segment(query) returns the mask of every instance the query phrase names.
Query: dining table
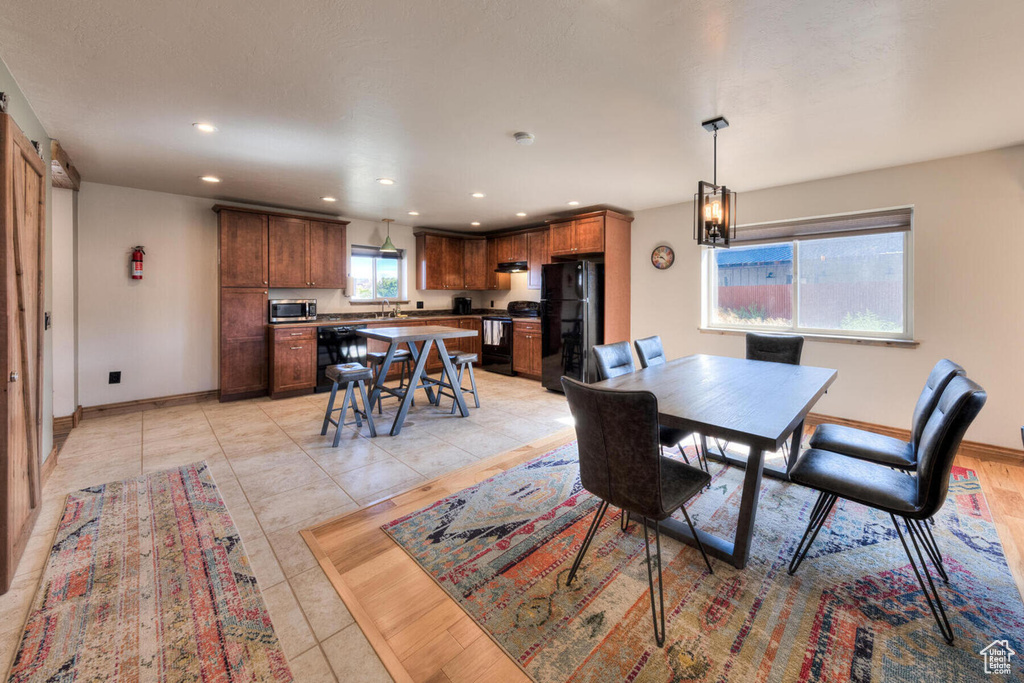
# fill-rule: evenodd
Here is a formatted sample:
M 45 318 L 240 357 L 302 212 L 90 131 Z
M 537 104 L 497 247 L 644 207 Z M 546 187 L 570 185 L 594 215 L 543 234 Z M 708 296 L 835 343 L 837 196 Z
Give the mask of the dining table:
M 753 536 L 762 477 L 765 472 L 765 453 L 778 451 L 785 442 L 792 440 L 791 455 L 786 468 L 770 468 L 767 474 L 788 480 L 788 471 L 798 454 L 805 419 L 815 404 L 837 377 L 837 370 L 827 368 L 760 361 L 700 354 L 688 356 L 599 382 L 593 386 L 628 391 L 649 391 L 657 398 L 660 424 L 700 435 L 705 445 L 708 437 L 748 445 L 749 453 L 745 461 L 730 455 L 728 463 L 745 469 L 736 532 L 732 541 L 698 530 L 697 534 L 708 553 L 741 568 L 747 565 Z M 691 545 L 697 545 L 686 523 L 670 518 L 661 523 L 665 534 Z
M 400 406 L 390 431 L 391 436 L 398 436 L 418 389 L 425 389 L 430 405 L 435 403 L 434 389 L 450 388 L 461 416 L 466 417 L 469 413 L 459 382 L 453 380 L 458 376 L 450 359 L 445 343 L 446 339 L 473 337 L 479 334 L 476 330 L 434 325 L 404 325 L 400 326 L 356 329 L 356 335 L 388 343 L 388 349 L 371 391 L 369 406 L 375 405 L 383 391 L 401 398 Z M 384 383 L 397 350 L 403 343 L 407 347 L 414 364 L 413 372 L 405 388 L 386 387 Z M 444 374 L 439 380 L 426 376 L 426 362 L 435 344 L 443 366 Z

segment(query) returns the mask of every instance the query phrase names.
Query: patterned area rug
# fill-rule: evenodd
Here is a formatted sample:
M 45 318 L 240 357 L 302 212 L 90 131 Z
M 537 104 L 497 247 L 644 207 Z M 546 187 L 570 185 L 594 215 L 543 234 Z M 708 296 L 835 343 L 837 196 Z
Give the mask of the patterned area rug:
M 888 517 L 846 501 L 838 503 L 796 576 L 786 574 L 787 564 L 804 530 L 816 494 L 809 489 L 766 478 L 762 487 L 750 564 L 743 571 L 712 558 L 715 574 L 710 576 L 697 550 L 662 536 L 667 634 L 663 650 L 654 643 L 643 538 L 635 523 L 622 533 L 618 513 L 610 508 L 571 588 L 564 581 L 598 503 L 580 484 L 575 442 L 382 527 L 534 679 L 543 683 L 569 681 L 943 681 L 976 681 L 986 678 L 981 650 L 996 640 L 1006 640 L 1012 650 L 1024 654 L 1024 607 L 1007 565 L 979 483 L 971 470 L 954 468 L 948 501 L 936 520 L 934 533 L 945 559 L 951 582 L 938 588 L 957 636 L 952 648 L 943 641 Z M 712 462 L 713 486 L 687 507 L 697 527 L 726 538 L 733 537 L 744 472 Z M 1012 680 L 1020 680 L 1021 663 L 1013 660 Z
M 9 677 L 12 682 L 130 681 L 179 682 L 191 681 L 242 682 L 284 682 L 293 680 L 237 531 L 205 463 L 196 464 L 86 489 L 70 495 Z

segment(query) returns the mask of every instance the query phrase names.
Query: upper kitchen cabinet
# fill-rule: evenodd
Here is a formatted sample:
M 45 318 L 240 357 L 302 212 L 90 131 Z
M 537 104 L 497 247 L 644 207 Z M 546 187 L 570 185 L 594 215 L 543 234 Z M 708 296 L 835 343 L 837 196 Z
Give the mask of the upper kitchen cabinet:
M 305 288 L 310 287 L 308 260 L 309 254 L 309 221 L 295 218 L 271 217 L 269 221 L 269 279 L 271 287 L 286 288 Z
M 527 289 L 541 289 L 541 283 L 542 265 L 549 262 L 549 230 L 533 231 L 526 234 L 528 271 L 527 276 Z
M 499 263 L 506 263 L 527 260 L 527 234 L 519 233 L 520 234 L 506 235 L 496 238 L 497 246 L 497 259 Z
M 483 239 L 465 239 L 464 244 L 464 271 L 465 275 L 464 288 L 470 290 L 483 290 L 488 289 L 488 278 L 487 241 Z
M 212 209 L 219 214 L 220 244 L 220 260 L 221 287 L 344 288 L 346 284 L 346 265 L 347 257 L 345 235 L 347 221 L 306 217 L 216 204 Z
M 416 265 L 416 276 L 417 288 L 421 290 L 466 290 L 465 253 L 464 239 L 429 233 L 416 233 L 417 256 Z
M 603 254 L 608 250 L 608 241 L 605 234 L 611 223 L 617 231 L 624 222 L 628 228 L 628 224 L 632 219 L 613 211 L 604 210 L 575 216 L 569 219 L 557 221 L 550 224 L 550 257 L 581 257 L 586 255 Z
M 288 288 L 317 288 L 328 289 L 345 287 L 345 265 L 346 257 L 344 225 L 320 221 L 274 216 L 269 218 L 269 279 L 271 287 Z
M 498 256 L 498 245 L 500 238 L 486 238 L 486 290 L 509 290 L 511 287 L 511 277 L 509 273 L 500 273 L 496 272 L 499 261 Z
M 268 287 L 268 216 L 256 213 L 213 207 L 219 213 L 219 245 L 220 283 L 222 287 Z
M 313 287 L 328 289 L 341 289 L 346 287 L 346 263 L 347 259 L 346 242 L 346 228 L 341 224 L 310 220 L 309 225 L 309 277 Z

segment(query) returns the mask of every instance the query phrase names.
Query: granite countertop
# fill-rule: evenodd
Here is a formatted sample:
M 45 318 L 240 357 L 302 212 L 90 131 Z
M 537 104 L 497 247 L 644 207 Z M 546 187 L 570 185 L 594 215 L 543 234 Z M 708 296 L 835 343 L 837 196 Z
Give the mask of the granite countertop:
M 414 309 L 415 313 L 406 314 L 402 317 L 392 318 L 377 318 L 363 314 L 350 313 L 322 314 L 318 315 L 316 321 L 307 321 L 291 323 L 270 323 L 266 326 L 273 328 L 296 327 L 315 327 L 335 325 L 396 322 L 410 322 L 442 318 L 447 319 L 478 319 L 482 316 L 505 313 L 504 309 L 474 309 L 472 313 L 467 315 L 457 315 L 445 310 L 420 310 Z

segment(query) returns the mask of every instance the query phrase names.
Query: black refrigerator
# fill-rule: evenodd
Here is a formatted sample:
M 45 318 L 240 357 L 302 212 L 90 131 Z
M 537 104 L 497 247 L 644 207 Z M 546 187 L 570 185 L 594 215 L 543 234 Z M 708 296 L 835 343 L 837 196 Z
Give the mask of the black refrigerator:
M 563 375 L 589 383 L 597 380 L 592 351 L 592 346 L 603 344 L 603 264 L 589 261 L 572 261 L 543 265 L 541 294 L 542 350 L 542 384 L 547 389 L 562 392 L 560 380 Z

